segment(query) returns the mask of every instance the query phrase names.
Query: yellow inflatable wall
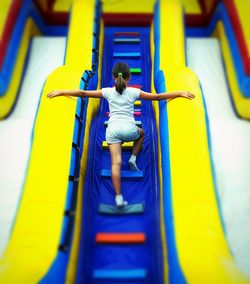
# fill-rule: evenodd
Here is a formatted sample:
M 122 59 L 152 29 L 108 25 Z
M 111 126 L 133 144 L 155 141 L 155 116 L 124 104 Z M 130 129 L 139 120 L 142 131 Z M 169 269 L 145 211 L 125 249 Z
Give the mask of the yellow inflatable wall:
M 247 279 L 237 268 L 230 253 L 221 224 L 212 173 L 207 132 L 206 116 L 198 79 L 191 69 L 185 67 L 184 33 L 181 1 L 175 0 L 160 0 L 160 32 L 161 36 L 160 57 L 160 67 L 164 72 L 168 91 L 185 90 L 190 91 L 196 95 L 195 101 L 191 101 L 179 99 L 168 102 L 170 158 L 172 193 L 172 198 L 175 232 L 179 260 L 186 279 L 188 283 L 250 283 Z
M 219 21 L 213 34 L 213 36 L 217 37 L 220 40 L 223 58 L 225 63 L 227 76 L 232 98 L 236 111 L 241 118 L 250 120 L 250 99 L 245 97 L 241 92 L 238 82 L 236 72 L 234 68 L 234 64 L 233 62 L 232 55 L 228 41 L 222 21 Z
M 27 22 L 26 22 L 21 42 L 20 46 L 18 51 L 17 58 L 11 79 L 11 81 L 7 91 L 3 96 L 0 96 L 0 120 L 6 117 L 11 111 L 16 100 L 16 99 L 18 92 L 19 87 L 21 82 L 23 69 L 24 68 L 25 60 L 27 56 L 30 39 L 34 36 L 39 34 L 40 32 L 33 20 L 34 19 L 28 18 Z
M 39 109 L 34 129 L 33 143 L 25 187 L 17 217 L 9 243 L 0 262 L 0 283 L 36 283 L 46 274 L 57 254 L 60 238 L 68 185 L 69 170 L 76 105 L 76 100 L 65 98 L 50 100 L 46 98 L 47 93 L 55 89 L 78 89 L 81 76 L 85 69 L 91 69 L 92 59 L 92 49 L 95 0 L 85 1 L 75 0 L 73 4 L 66 58 L 66 65 L 57 69 L 47 80 L 43 90 Z M 90 113 L 94 111 L 91 108 L 96 108 L 97 102 L 90 100 Z M 84 49 L 84 53 L 79 54 Z M 82 178 L 84 172 L 82 168 Z M 87 148 L 88 140 L 85 145 Z

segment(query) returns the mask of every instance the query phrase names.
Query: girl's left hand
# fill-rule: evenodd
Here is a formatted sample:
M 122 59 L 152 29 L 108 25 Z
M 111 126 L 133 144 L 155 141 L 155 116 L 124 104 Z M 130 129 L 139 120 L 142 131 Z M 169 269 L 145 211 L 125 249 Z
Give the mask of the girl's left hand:
M 181 91 L 181 97 L 189 99 L 194 99 L 195 97 L 195 95 L 187 91 L 183 91 L 182 93 Z

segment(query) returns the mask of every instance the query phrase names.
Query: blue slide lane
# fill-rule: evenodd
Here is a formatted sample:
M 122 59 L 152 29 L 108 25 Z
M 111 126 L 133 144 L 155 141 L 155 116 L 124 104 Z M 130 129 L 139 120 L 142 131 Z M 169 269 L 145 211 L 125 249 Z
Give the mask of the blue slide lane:
M 142 151 L 138 157 L 138 166 L 144 173 L 144 177 L 139 179 L 127 178 L 122 180 L 122 191 L 125 199 L 131 204 L 144 203 L 145 207 L 144 213 L 128 215 L 104 215 L 97 213 L 100 203 L 104 204 L 115 205 L 114 198 L 114 191 L 110 177 L 101 177 L 102 169 L 111 169 L 110 155 L 108 149 L 102 149 L 102 143 L 105 139 L 105 128 L 104 123 L 107 118 L 108 104 L 105 99 L 101 99 L 100 107 L 96 116 L 92 122 L 90 134 L 90 146 L 88 156 L 86 177 L 84 186 L 83 209 L 83 215 L 76 283 L 116 283 L 136 283 L 163 283 L 163 260 L 161 243 L 159 203 L 160 194 L 158 166 L 157 131 L 151 101 L 142 101 L 142 117 L 136 117 L 136 120 L 141 120 L 146 135 Z M 145 91 L 151 91 L 151 68 L 149 28 L 139 27 L 107 27 L 105 31 L 103 59 L 102 82 L 102 87 L 112 86 L 112 67 L 116 62 L 123 61 L 119 58 L 114 58 L 113 53 L 133 52 L 142 54 L 139 58 L 126 58 L 126 62 L 133 68 L 141 68 L 143 73 L 131 76 L 130 84 L 141 85 Z M 95 237 L 97 232 L 108 233 L 123 233 L 127 232 L 134 233 L 140 232 L 146 234 L 146 242 L 142 244 L 96 244 Z M 126 32 L 140 32 L 140 44 L 118 44 L 113 42 L 115 32 Z M 122 170 L 130 170 L 127 163 L 131 154 L 131 150 L 123 150 L 122 157 Z

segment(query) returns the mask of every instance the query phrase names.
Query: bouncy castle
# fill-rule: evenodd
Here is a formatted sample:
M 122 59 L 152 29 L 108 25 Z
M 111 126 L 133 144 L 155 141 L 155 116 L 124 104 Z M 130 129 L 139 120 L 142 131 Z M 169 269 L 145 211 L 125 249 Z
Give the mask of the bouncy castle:
M 26 0 L 1 0 L 0 7 L 0 284 L 92 283 L 205 284 L 250 284 L 250 35 L 249 0 Z M 60 89 L 94 90 L 114 85 L 111 68 L 118 62 L 129 63 L 131 75 L 130 85 L 152 93 L 188 91 L 197 96 L 192 101 L 181 98 L 165 101 L 136 100 L 134 107 L 135 123 L 145 130 L 145 138 L 142 150 L 137 160 L 140 171 L 130 171 L 127 163 L 133 143 L 129 142 L 122 145 L 122 192 L 129 204 L 123 208 L 116 208 L 114 201 L 114 192 L 111 180 L 111 161 L 105 134 L 109 111 L 106 99 L 62 97 L 50 100 L 46 97 L 49 92 Z

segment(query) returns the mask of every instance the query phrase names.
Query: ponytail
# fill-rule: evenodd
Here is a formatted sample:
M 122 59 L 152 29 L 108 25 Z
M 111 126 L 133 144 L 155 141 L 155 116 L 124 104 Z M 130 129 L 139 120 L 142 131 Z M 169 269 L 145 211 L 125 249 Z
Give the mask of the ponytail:
M 130 70 L 129 66 L 125 63 L 119 62 L 121 63 L 116 63 L 112 71 L 113 78 L 115 79 L 115 88 L 117 92 L 121 95 L 126 88 L 126 84 L 130 77 Z
M 122 93 L 126 88 L 125 80 L 123 79 L 122 74 L 123 73 L 119 73 L 117 79 L 115 81 L 115 87 L 117 92 L 121 95 L 122 95 Z

